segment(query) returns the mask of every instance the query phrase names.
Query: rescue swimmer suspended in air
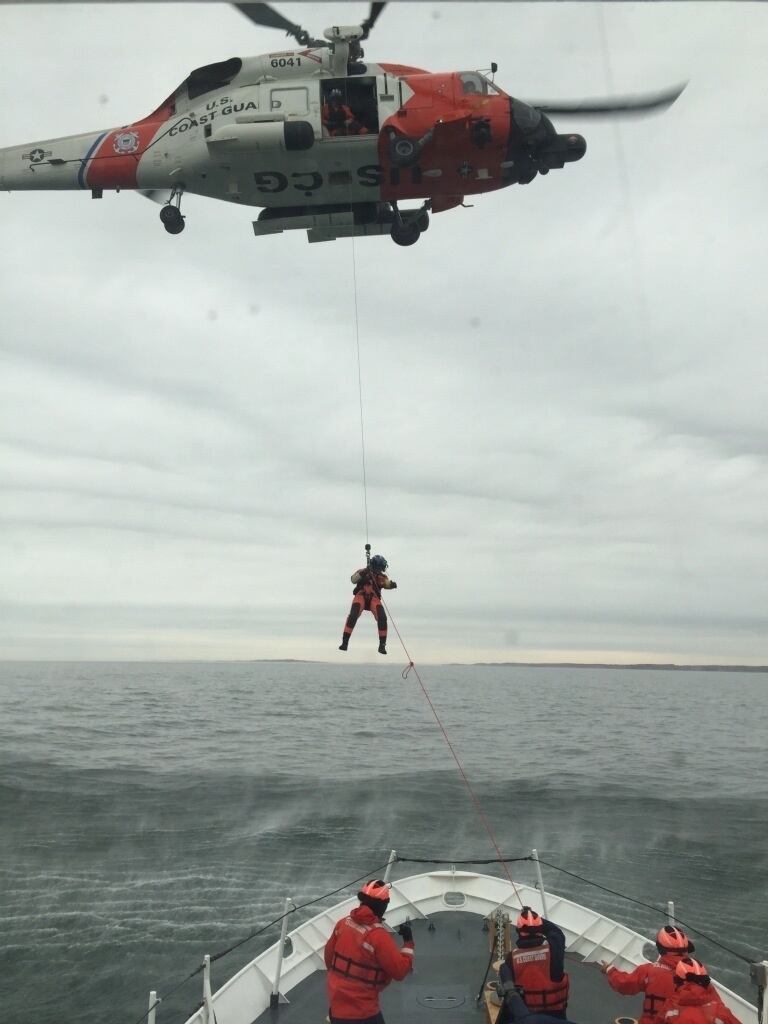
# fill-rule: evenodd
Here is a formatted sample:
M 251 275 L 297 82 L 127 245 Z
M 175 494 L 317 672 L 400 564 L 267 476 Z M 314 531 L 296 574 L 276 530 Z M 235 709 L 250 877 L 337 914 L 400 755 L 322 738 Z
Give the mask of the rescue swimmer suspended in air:
M 412 245 L 429 225 L 429 215 L 461 206 L 466 197 L 530 181 L 584 157 L 586 142 L 580 134 L 558 134 L 548 115 L 606 116 L 659 111 L 676 101 L 684 85 L 651 96 L 571 103 L 526 103 L 507 94 L 479 71 L 434 73 L 396 63 L 365 63 L 362 45 L 386 4 L 374 2 L 361 25 L 329 27 L 320 41 L 264 3 L 234 4 L 256 24 L 285 30 L 300 47 L 247 58 L 236 57 L 198 68 L 148 116 L 122 127 L 0 149 L 0 190 L 84 190 L 101 199 L 105 191 L 136 190 L 162 204 L 160 218 L 169 234 L 179 234 L 186 224 L 179 205 L 185 192 L 263 209 L 253 226 L 257 236 L 305 228 L 310 242 L 355 236 L 389 234 L 398 245 Z M 400 202 L 418 200 L 419 206 L 401 210 Z
M 370 544 L 366 544 L 367 565 L 352 574 L 351 581 L 354 585 L 352 605 L 344 627 L 342 642 L 339 646 L 339 650 L 346 651 L 353 631 L 359 617 L 364 610 L 369 610 L 377 621 L 379 642 L 378 654 L 387 655 L 386 645 L 388 624 L 386 613 L 381 600 L 381 589 L 397 589 L 397 583 L 389 579 L 386 573 L 388 566 L 386 559 L 380 555 L 370 556 Z

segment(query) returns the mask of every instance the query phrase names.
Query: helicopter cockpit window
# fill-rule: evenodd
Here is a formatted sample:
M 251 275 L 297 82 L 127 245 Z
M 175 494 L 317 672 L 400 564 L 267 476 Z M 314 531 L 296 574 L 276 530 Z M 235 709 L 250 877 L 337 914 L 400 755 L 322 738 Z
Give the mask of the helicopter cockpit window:
M 199 68 L 191 72 L 186 82 L 189 99 L 194 99 L 211 91 L 226 87 L 239 72 L 242 67 L 242 60 L 238 58 L 232 58 L 226 61 L 216 63 Z
M 461 86 L 461 90 L 464 95 L 483 94 L 498 94 L 496 87 L 486 78 L 478 72 L 466 72 L 459 75 Z

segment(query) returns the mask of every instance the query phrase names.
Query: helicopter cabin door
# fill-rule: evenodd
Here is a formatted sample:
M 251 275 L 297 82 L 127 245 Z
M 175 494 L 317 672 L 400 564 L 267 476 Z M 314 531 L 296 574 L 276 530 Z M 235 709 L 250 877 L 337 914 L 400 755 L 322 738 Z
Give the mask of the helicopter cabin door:
M 378 135 L 379 127 L 376 80 L 374 76 L 356 76 L 344 78 L 323 80 L 321 88 L 321 101 L 322 135 L 324 139 L 344 138 L 363 138 Z

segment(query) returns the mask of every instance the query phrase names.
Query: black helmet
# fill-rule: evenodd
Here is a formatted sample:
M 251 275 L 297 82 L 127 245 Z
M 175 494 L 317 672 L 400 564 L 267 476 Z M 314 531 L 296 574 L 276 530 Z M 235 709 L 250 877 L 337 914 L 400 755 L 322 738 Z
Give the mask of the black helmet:
M 372 569 L 377 572 L 385 572 L 388 566 L 386 559 L 380 555 L 374 555 L 371 559 L 369 564 Z
M 343 101 L 343 97 L 342 92 L 337 88 L 335 88 L 329 92 L 328 98 L 329 102 L 337 102 L 341 103 Z

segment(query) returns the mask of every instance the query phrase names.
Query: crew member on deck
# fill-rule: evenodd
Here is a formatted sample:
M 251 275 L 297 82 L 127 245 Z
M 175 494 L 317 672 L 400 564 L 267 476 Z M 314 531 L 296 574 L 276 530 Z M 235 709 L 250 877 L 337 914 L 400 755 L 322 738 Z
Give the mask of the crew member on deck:
M 403 980 L 412 968 L 414 949 L 411 927 L 405 923 L 397 929 L 405 942 L 401 950 L 382 921 L 389 903 L 389 887 L 383 880 L 370 880 L 357 895 L 360 903 L 348 917 L 338 922 L 325 946 L 324 957 L 327 970 L 327 985 L 330 1004 L 329 1017 L 331 1024 L 385 1024 L 379 1002 L 379 993 L 394 980 Z
M 665 1002 L 654 1019 L 654 1024 L 740 1024 L 738 1019 L 723 1002 L 710 980 L 706 967 L 691 957 L 683 957 L 676 964 L 674 979 L 675 991 Z
M 562 930 L 527 907 L 523 907 L 516 923 L 518 937 L 515 948 L 509 952 L 499 971 L 502 987 L 509 991 L 510 986 L 517 988 L 531 1014 L 541 1014 L 565 1020 L 570 978 L 564 970 L 565 936 Z
M 626 995 L 632 995 L 644 992 L 643 1012 L 637 1024 L 652 1024 L 661 1006 L 675 991 L 675 969 L 681 958 L 693 952 L 695 948 L 682 930 L 667 924 L 658 932 L 656 943 L 659 957 L 655 962 L 642 964 L 630 972 L 622 971 L 602 960 L 600 968 L 605 974 L 609 984 L 616 992 Z
M 351 582 L 355 585 L 353 602 L 345 624 L 340 650 L 346 651 L 354 627 L 362 611 L 368 610 L 377 618 L 379 640 L 378 653 L 386 655 L 387 626 L 388 626 L 386 613 L 380 599 L 381 589 L 397 589 L 397 583 L 389 579 L 385 573 L 389 563 L 380 555 L 373 555 L 367 567 L 357 570 L 351 577 Z

